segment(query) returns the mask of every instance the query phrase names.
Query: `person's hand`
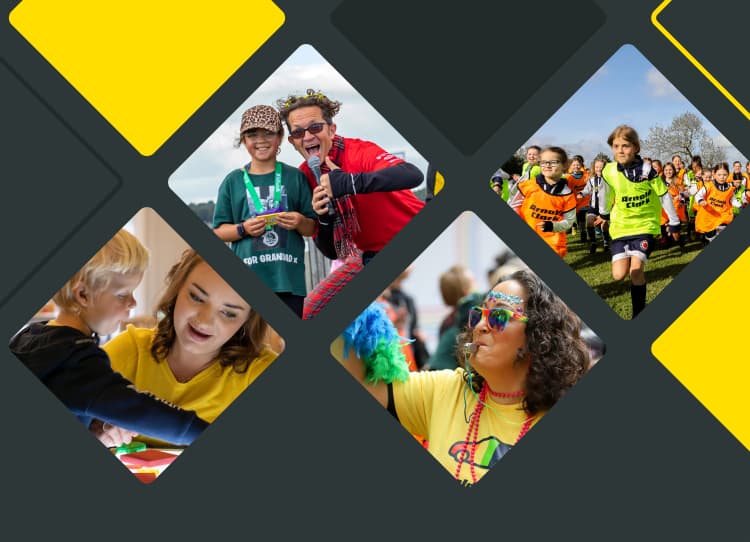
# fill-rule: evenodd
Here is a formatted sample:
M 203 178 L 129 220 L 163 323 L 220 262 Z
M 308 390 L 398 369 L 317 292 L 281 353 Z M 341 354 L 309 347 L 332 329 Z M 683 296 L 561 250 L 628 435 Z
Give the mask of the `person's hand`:
M 263 234 L 265 230 L 265 220 L 261 217 L 253 217 L 255 218 L 250 218 L 244 221 L 243 224 L 245 231 L 248 235 L 253 237 L 257 237 Z
M 606 223 L 608 221 L 600 216 L 597 216 L 594 220 L 593 225 L 596 226 L 602 225 Z
M 292 211 L 288 212 L 284 212 L 280 213 L 277 217 L 277 223 L 283 228 L 287 230 L 294 230 L 299 227 L 304 217 L 301 213 Z
M 542 221 L 537 223 L 537 228 L 542 232 L 548 233 L 554 231 L 554 226 L 553 222 L 549 221 Z
M 117 447 L 125 444 L 129 444 L 138 433 L 121 428 L 96 419 L 89 425 L 89 431 L 103 444 L 108 447 Z
M 700 206 L 705 207 L 707 204 L 706 200 L 701 200 L 699 203 Z
M 502 187 L 501 183 L 495 182 L 493 182 L 492 185 L 492 189 L 496 194 L 500 195 L 501 193 L 501 187 Z
M 582 200 L 583 199 L 583 195 L 581 193 L 577 193 L 576 196 L 576 197 L 578 200 Z
M 328 209 L 327 205 L 331 198 L 330 197 L 323 186 L 321 185 L 315 187 L 313 191 L 312 202 L 312 207 L 316 214 L 323 216 L 328 214 Z
M 334 198 L 330 186 L 330 181 L 329 174 L 327 173 L 320 176 L 320 184 L 325 190 L 327 194 L 330 198 Z M 331 171 L 340 169 L 340 167 L 331 160 L 327 155 L 325 159 L 326 164 Z

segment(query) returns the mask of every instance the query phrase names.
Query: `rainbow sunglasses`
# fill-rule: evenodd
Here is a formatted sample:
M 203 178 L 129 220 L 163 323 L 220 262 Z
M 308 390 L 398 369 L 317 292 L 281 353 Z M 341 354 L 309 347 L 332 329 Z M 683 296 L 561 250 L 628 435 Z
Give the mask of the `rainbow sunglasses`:
M 522 314 L 503 307 L 496 307 L 491 309 L 477 306 L 473 306 L 469 311 L 467 324 L 470 329 L 475 327 L 481 322 L 482 318 L 486 318 L 488 325 L 495 331 L 504 331 L 507 324 L 512 318 L 521 322 L 528 322 L 529 318 Z

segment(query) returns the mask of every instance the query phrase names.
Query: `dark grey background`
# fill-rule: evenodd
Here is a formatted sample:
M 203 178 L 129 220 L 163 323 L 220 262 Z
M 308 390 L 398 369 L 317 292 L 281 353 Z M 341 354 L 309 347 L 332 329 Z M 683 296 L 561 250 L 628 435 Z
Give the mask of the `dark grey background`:
M 4 531 L 30 539 L 75 534 L 78 538 L 260 539 L 471 539 L 480 537 L 538 539 L 725 539 L 747 531 L 750 454 L 650 353 L 651 342 L 747 247 L 749 214 L 745 214 L 673 281 L 635 321 L 624 321 L 530 230 L 489 193 L 486 179 L 624 43 L 633 43 L 744 155 L 750 155 L 747 120 L 649 23 L 658 2 L 564 2 L 537 0 L 523 8 L 473 0 L 437 8 L 437 3 L 333 1 L 296 3 L 277 0 L 287 17 L 284 25 L 153 157 L 142 157 L 7 23 L 7 14 L 17 2 L 4 2 L 6 17 L 0 33 L 5 211 L 0 218 L 4 249 L 0 336 L 8 338 L 97 249 L 141 207 L 151 206 L 281 331 L 288 350 L 154 485 L 144 486 L 111 459 L 80 425 L 6 349 L 2 352 L 0 409 L 5 413 L 3 445 Z M 539 274 L 607 342 L 608 354 L 538 426 L 473 489 L 462 488 L 336 364 L 329 354 L 329 343 L 370 300 L 464 210 L 473 210 Z M 302 43 L 310 43 L 446 177 L 447 188 L 317 318 L 299 322 L 213 235 L 167 187 L 167 178 L 205 138 Z M 718 3 L 725 11 L 708 15 L 708 6 L 697 0 L 676 0 L 663 15 L 671 28 L 713 29 L 716 38 L 693 43 L 720 74 L 733 74 L 733 88 L 749 88 L 747 69 L 731 69 L 748 51 L 741 41 L 733 51 L 721 37 L 734 21 L 748 21 L 750 4 Z M 524 77 L 535 66 L 545 66 L 544 76 L 525 84 Z M 252 21 L 233 22 L 229 31 L 252 32 Z M 568 32 L 575 33 L 574 47 L 560 47 Z M 721 370 L 720 360 L 705 360 L 707 371 Z

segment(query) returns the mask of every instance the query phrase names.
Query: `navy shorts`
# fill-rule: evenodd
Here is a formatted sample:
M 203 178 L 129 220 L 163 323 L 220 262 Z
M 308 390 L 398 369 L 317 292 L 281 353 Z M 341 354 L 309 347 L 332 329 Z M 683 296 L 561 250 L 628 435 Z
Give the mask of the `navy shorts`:
M 642 234 L 644 235 L 631 236 L 612 240 L 611 246 L 612 262 L 635 256 L 646 262 L 653 248 L 654 244 L 654 236 L 650 234 Z

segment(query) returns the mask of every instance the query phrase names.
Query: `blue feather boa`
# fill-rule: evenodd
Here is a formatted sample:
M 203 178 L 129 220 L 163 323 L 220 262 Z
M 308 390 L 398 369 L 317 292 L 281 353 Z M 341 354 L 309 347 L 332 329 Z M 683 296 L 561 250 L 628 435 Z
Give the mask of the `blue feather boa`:
M 381 380 L 387 383 L 407 380 L 409 371 L 402 348 L 402 342 L 410 342 L 399 336 L 395 327 L 389 318 L 380 302 L 373 302 L 346 328 L 342 334 L 344 342 L 344 357 L 348 356 L 351 348 L 366 366 L 366 382 L 374 384 Z

